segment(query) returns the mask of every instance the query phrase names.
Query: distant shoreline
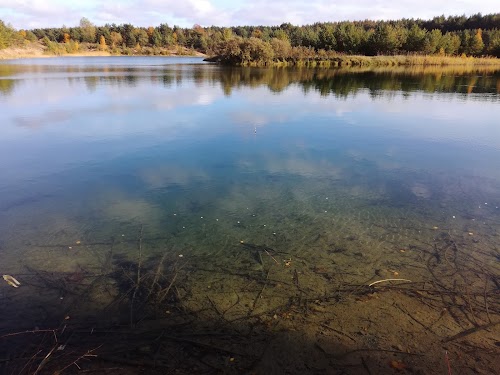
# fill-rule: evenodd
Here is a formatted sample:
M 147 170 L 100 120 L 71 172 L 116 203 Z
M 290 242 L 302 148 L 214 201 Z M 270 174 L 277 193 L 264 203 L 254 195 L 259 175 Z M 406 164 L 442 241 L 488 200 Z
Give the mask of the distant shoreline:
M 152 56 L 175 57 L 207 57 L 207 55 L 196 51 L 184 50 L 184 49 L 179 52 L 179 50 L 162 50 L 162 54 L 148 54 L 134 53 L 130 55 L 126 54 L 112 53 L 108 51 L 94 50 L 84 50 L 73 53 L 63 53 L 59 54 L 49 53 L 46 52 L 47 48 L 40 43 L 33 43 L 26 46 L 14 46 L 3 49 L 0 49 L 0 60 L 13 60 L 18 59 L 41 58 L 66 57 L 85 57 L 108 56 Z
M 206 61 L 219 64 L 233 66 L 276 67 L 334 68 L 367 68 L 372 69 L 376 68 L 415 67 L 445 67 L 462 66 L 490 68 L 500 68 L 500 59 L 488 57 L 471 57 L 424 55 L 397 55 L 393 56 L 387 55 L 373 56 L 336 54 L 331 56 L 314 56 L 293 60 L 261 61 L 263 60 L 236 61 L 224 56 L 209 57 L 204 54 L 194 50 L 182 49 L 162 49 L 160 53 L 153 54 L 149 53 L 139 53 L 135 50 L 132 54 L 114 53 L 105 50 L 85 49 L 72 53 L 47 53 L 47 47 L 40 43 L 32 43 L 25 46 L 13 46 L 0 50 L 0 60 L 11 60 L 37 58 L 72 57 L 140 56 L 179 57 L 204 57 Z

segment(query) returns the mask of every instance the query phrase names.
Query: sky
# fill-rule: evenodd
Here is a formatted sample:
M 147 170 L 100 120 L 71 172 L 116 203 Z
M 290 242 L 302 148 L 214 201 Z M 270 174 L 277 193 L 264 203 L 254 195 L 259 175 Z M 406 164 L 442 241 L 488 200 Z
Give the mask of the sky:
M 78 26 L 80 18 L 85 17 L 98 26 L 108 23 L 130 23 L 136 26 L 157 26 L 162 23 L 184 27 L 191 27 L 196 24 L 203 26 L 278 25 L 287 22 L 297 25 L 311 24 L 316 22 L 371 19 L 376 20 L 385 19 L 416 18 L 427 19 L 441 15 L 470 15 L 478 13 L 487 14 L 500 12 L 499 0 L 367 0 L 189 0 L 115 0 L 106 2 L 95 0 L 0 0 L 0 19 L 18 29 L 28 29 L 44 27 Z

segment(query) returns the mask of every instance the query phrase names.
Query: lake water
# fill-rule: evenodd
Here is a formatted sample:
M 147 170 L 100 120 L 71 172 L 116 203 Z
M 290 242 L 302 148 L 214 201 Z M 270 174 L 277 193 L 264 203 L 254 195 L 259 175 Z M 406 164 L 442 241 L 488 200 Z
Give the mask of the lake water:
M 371 367 L 371 373 L 387 373 L 400 365 L 424 373 L 447 371 L 443 353 L 448 350 L 457 373 L 495 370 L 500 339 L 498 326 L 482 327 L 500 319 L 500 72 L 452 69 L 427 71 L 394 69 L 387 71 L 231 68 L 207 64 L 196 58 L 128 57 L 30 59 L 0 62 L 0 272 L 16 277 L 22 285 L 14 289 L 5 282 L 0 289 L 1 334 L 34 329 L 55 329 L 62 343 L 62 326 L 108 330 L 126 326 L 130 333 L 146 322 L 163 323 L 167 315 L 184 336 L 208 330 L 230 336 L 231 353 L 214 333 L 210 345 L 189 339 L 198 349 L 203 344 L 211 363 L 169 364 L 179 370 L 248 371 L 255 362 L 258 373 L 335 373 L 334 367 L 353 374 Z M 479 326 L 478 333 L 465 337 L 485 352 L 472 354 L 459 347 L 442 345 L 442 339 Z M 63 351 L 52 365 L 60 369 L 75 359 Z M 262 349 L 261 362 L 254 361 L 255 352 L 243 352 L 249 342 Z M 136 338 L 128 338 L 134 350 L 148 346 Z M 34 356 L 23 371 L 34 370 L 41 363 Z M 256 331 L 242 341 L 241 332 L 251 328 Z M 373 282 L 393 278 L 401 281 L 383 281 L 364 290 Z M 19 341 L 4 351 L 26 344 Z M 183 328 L 188 315 L 191 329 Z M 429 356 L 425 360 L 405 353 Z M 153 358 L 147 350 L 141 356 Z

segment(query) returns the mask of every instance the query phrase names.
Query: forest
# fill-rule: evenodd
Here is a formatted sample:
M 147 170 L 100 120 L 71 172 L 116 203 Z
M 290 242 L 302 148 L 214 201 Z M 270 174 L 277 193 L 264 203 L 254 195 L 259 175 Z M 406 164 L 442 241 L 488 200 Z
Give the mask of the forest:
M 78 26 L 27 30 L 16 30 L 0 20 L 0 48 L 37 41 L 46 45 L 46 52 L 50 54 L 75 53 L 83 48 L 108 51 L 113 54 L 133 54 L 150 55 L 171 54 L 172 50 L 199 52 L 216 57 L 218 61 L 233 64 L 243 64 L 247 62 L 283 62 L 310 59 L 327 59 L 340 55 L 363 55 L 367 56 L 390 55 L 419 55 L 493 57 L 500 57 L 500 13 L 484 15 L 478 14 L 470 16 L 439 16 L 430 20 L 412 19 L 403 19 L 391 21 L 357 21 L 327 22 L 298 26 L 287 23 L 276 26 L 203 27 L 198 24 L 189 29 L 164 24 L 154 27 L 136 27 L 130 24 L 96 26 L 86 18 L 82 18 Z

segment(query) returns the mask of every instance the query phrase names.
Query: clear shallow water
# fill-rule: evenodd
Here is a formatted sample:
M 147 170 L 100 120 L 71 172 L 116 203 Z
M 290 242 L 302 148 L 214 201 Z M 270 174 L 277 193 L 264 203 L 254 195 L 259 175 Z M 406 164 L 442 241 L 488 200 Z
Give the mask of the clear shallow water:
M 192 58 L 112 58 L 60 58 L 5 62 L 0 65 L 0 252 L 2 274 L 25 274 L 25 267 L 72 273 L 76 267 L 97 267 L 112 242 L 116 253 L 135 260 L 139 236 L 143 239 L 143 253 L 146 257 L 167 252 L 191 261 L 193 275 L 205 268 L 260 270 L 269 259 L 241 259 L 240 241 L 264 246 L 283 253 L 276 262 L 303 257 L 314 267 L 332 267 L 332 263 L 346 271 L 354 284 L 395 273 L 415 281 L 425 277 L 415 265 L 415 259 L 403 258 L 398 250 L 432 242 L 440 230 L 481 246 L 491 257 L 483 260 L 493 265 L 498 255 L 500 216 L 500 73 L 462 72 L 357 72 L 221 68 Z M 217 283 L 212 275 L 202 275 L 199 283 Z M 11 328 L 20 322 L 10 321 Z

